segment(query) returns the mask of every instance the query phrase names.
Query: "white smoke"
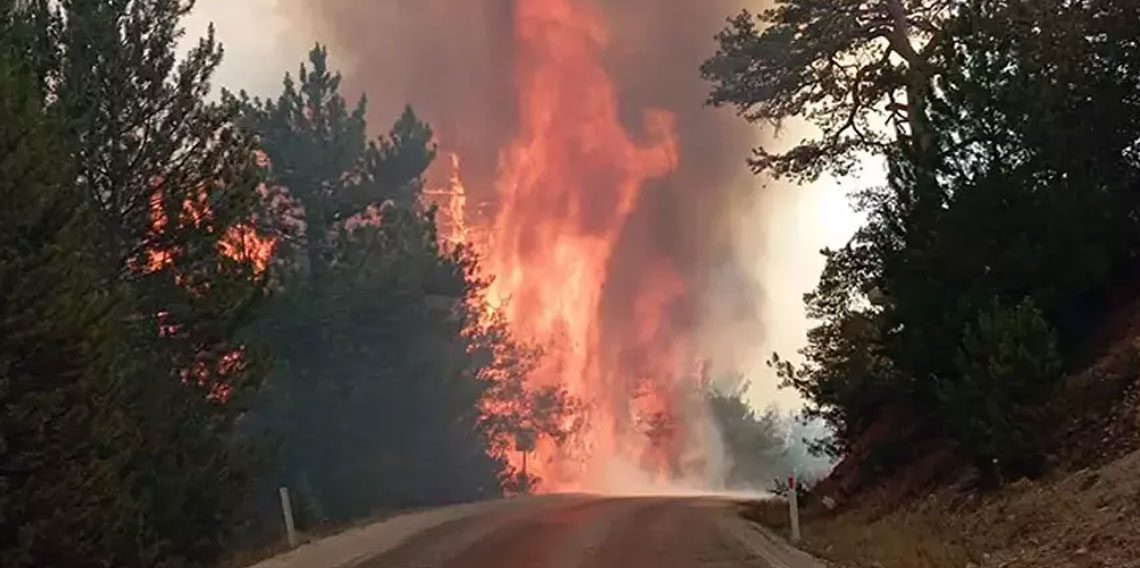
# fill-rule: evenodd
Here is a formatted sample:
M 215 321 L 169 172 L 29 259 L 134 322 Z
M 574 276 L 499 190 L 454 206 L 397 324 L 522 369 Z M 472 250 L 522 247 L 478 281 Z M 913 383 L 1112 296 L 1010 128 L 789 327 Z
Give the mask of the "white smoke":
M 186 34 L 182 42 L 183 50 L 188 49 L 207 33 L 208 28 L 212 23 L 225 51 L 225 57 L 213 80 L 215 85 L 234 91 L 247 90 L 251 95 L 270 96 L 279 92 L 286 72 L 294 72 L 315 40 L 306 31 L 296 28 L 282 11 L 279 0 L 197 0 L 195 7 L 184 23 Z

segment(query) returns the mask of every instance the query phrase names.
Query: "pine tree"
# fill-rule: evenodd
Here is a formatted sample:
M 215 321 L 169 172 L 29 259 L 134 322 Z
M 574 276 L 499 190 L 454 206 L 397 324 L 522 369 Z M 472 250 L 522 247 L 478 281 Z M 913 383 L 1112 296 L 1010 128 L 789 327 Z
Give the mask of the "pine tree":
M 25 57 L 35 30 L 8 19 L 13 3 L 0 2 L 0 200 L 5 204 L 0 210 L 0 566 L 93 566 L 118 563 L 129 565 L 132 559 L 112 549 L 116 537 L 123 537 L 135 514 L 129 487 L 123 481 L 131 454 L 136 450 L 131 421 L 125 413 L 121 382 L 130 363 L 115 356 L 123 344 L 124 294 L 107 276 L 89 236 L 97 227 L 71 172 L 67 152 L 69 145 L 59 116 L 45 108 L 42 87 L 32 61 Z
M 1060 363 L 1078 369 L 1090 324 L 1102 316 L 1112 293 L 1134 287 L 1139 254 L 1140 102 L 1135 96 L 1140 5 L 1124 0 L 1043 4 L 1026 1 L 975 0 L 940 2 L 841 2 L 844 9 L 858 6 L 866 18 L 832 19 L 823 4 L 787 0 L 763 17 L 773 25 L 760 32 L 746 19 L 735 20 L 711 66 L 719 97 L 758 117 L 776 119 L 792 113 L 788 105 L 812 102 L 858 112 L 852 83 L 829 82 L 848 67 L 867 70 L 867 60 L 838 58 L 833 65 L 805 65 L 823 56 L 854 53 L 823 48 L 889 49 L 890 43 L 851 44 L 851 38 L 874 39 L 876 9 L 897 5 L 933 9 L 937 18 L 909 18 L 924 43 L 920 52 L 936 71 L 924 122 L 937 140 L 937 176 L 911 134 L 878 150 L 890 163 L 889 186 L 860 193 L 857 203 L 868 214 L 867 222 L 846 247 L 827 253 L 827 266 L 815 291 L 807 296 L 809 315 L 822 323 L 808 334 L 807 366 L 797 369 L 780 361 L 780 373 L 812 402 L 809 409 L 830 421 L 838 438 L 835 449 L 848 449 L 874 422 L 904 417 L 917 425 L 907 436 L 948 436 L 961 445 L 962 453 L 991 475 L 1037 473 L 1041 450 L 1037 413 L 1055 391 Z M 898 449 L 919 447 L 916 439 L 882 439 L 875 442 Z M 919 196 L 940 195 L 937 208 L 921 207 Z M 842 149 L 846 129 L 838 128 L 831 149 Z M 784 57 L 774 45 L 799 46 Z M 821 30 L 838 29 L 834 44 Z M 895 72 L 891 89 L 904 89 Z M 902 63 L 881 61 L 888 71 Z M 864 107 L 866 113 L 892 109 Z M 817 154 L 826 163 L 834 156 Z
M 423 176 L 436 154 L 431 127 L 418 119 L 409 106 L 387 135 L 376 140 L 368 140 L 365 121 L 366 103 L 363 97 L 351 109 L 339 91 L 341 76 L 329 70 L 327 49 L 318 45 L 309 53 L 309 66 L 300 66 L 297 84 L 290 75 L 285 76 L 283 93 L 275 100 L 249 100 L 243 93 L 240 100 L 246 106 L 246 122 L 258 133 L 260 147 L 266 154 L 271 165 L 274 183 L 287 189 L 288 196 L 300 206 L 300 223 L 304 228 L 303 248 L 309 282 L 320 282 L 336 252 L 335 236 L 347 220 L 375 213 L 386 202 L 410 209 L 418 208 Z
M 434 212 L 422 205 L 423 175 L 436 155 L 432 131 L 407 108 L 386 135 L 368 140 L 364 99 L 351 109 L 339 91 L 340 77 L 328 68 L 326 49 L 317 45 L 295 81 L 286 75 L 281 97 L 267 101 L 228 97 L 245 105 L 245 123 L 256 132 L 279 200 L 292 202 L 293 224 L 299 227 L 295 248 L 282 247 L 278 278 L 280 288 L 260 334 L 278 357 L 268 391 L 256 410 L 256 425 L 281 440 L 279 482 L 298 488 L 303 522 L 342 521 L 370 514 L 380 508 L 434 503 L 478 496 L 477 485 L 493 492 L 498 465 L 484 453 L 486 444 L 476 429 L 477 406 L 484 389 L 465 334 L 475 314 L 466 303 L 481 289 L 469 250 L 444 250 L 435 231 Z
M 278 357 L 267 393 L 256 410 L 257 426 L 281 439 L 279 482 L 298 488 L 306 522 L 353 519 L 384 508 L 442 503 L 498 494 L 500 479 L 510 476 L 491 446 L 527 426 L 560 437 L 559 420 L 568 405 L 568 396 L 555 389 L 531 394 L 522 382 L 534 351 L 514 343 L 504 322 L 484 323 L 486 282 L 478 275 L 477 259 L 470 248 L 443 246 L 437 233 L 433 209 L 422 203 L 423 178 L 436 153 L 431 129 L 406 107 L 387 134 L 368 142 L 364 100 L 351 109 L 339 92 L 339 76 L 328 69 L 326 50 L 318 45 L 300 71 L 298 84 L 286 76 L 282 95 L 271 102 L 234 97 L 246 106 L 245 122 L 256 132 L 270 166 L 270 181 L 283 201 L 294 200 L 295 224 L 302 227 L 295 255 L 280 262 L 280 288 L 260 333 Z M 519 413 L 487 419 L 479 414 L 486 399 L 508 400 Z
M 798 180 L 811 180 L 826 172 L 849 173 L 863 152 L 882 152 L 892 141 L 882 127 L 889 127 L 910 141 L 912 155 L 926 157 L 936 152 L 936 135 L 929 123 L 929 109 L 935 101 L 932 86 L 939 70 L 938 63 L 930 52 L 946 19 L 955 13 L 959 0 L 837 0 L 829 3 L 812 0 L 778 0 L 758 15 L 745 11 L 730 19 L 727 27 L 717 36 L 719 49 L 701 68 L 702 75 L 714 85 L 708 102 L 716 106 L 731 105 L 747 120 L 779 126 L 792 119 L 805 120 L 819 130 L 820 137 L 803 140 L 790 150 L 778 155 L 758 147 L 751 162 L 756 171 L 768 171 Z
M 1061 376 L 1061 362 L 1057 352 L 1055 334 L 1031 299 L 1027 298 L 1014 307 L 1003 306 L 996 301 L 965 329 L 957 358 L 960 378 L 942 385 L 942 392 L 948 425 L 976 465 L 991 480 L 1039 474 L 1044 460 L 1044 406 L 1056 394 Z
M 141 449 L 133 466 L 134 495 L 148 515 L 137 538 L 154 545 L 147 553 L 158 559 L 176 555 L 198 563 L 208 561 L 222 549 L 239 516 L 248 485 L 247 451 L 233 442 L 234 427 L 261 378 L 260 357 L 244 348 L 237 334 L 249 320 L 264 288 L 264 279 L 247 256 L 232 252 L 246 241 L 238 237 L 252 230 L 260 207 L 261 172 L 251 138 L 236 124 L 237 104 L 209 102 L 210 78 L 223 57 L 212 30 L 180 62 L 174 49 L 183 32 L 179 23 L 194 3 L 183 0 L 70 0 L 58 4 L 59 69 L 52 87 L 72 139 L 77 180 L 97 218 L 99 250 L 131 294 L 130 358 L 139 362 L 139 371 L 130 379 L 133 417 L 139 424 Z
M 264 280 L 241 246 L 255 229 L 260 174 L 251 140 L 234 123 L 236 107 L 207 102 L 209 78 L 222 53 L 209 36 L 180 63 L 174 55 L 180 20 L 192 3 L 166 0 L 58 1 L 4 3 L 0 45 L 5 62 L 3 149 L 6 222 L 4 279 L 5 339 L 14 343 L 4 353 L 6 411 L 3 439 L 11 451 L 8 484 L 23 483 L 5 504 L 4 542 L 16 545 L 13 561 L 35 565 L 148 566 L 177 562 L 199 565 L 215 561 L 240 519 L 250 476 L 248 448 L 234 441 L 234 426 L 260 379 L 259 357 L 243 347 L 237 336 L 262 292 Z

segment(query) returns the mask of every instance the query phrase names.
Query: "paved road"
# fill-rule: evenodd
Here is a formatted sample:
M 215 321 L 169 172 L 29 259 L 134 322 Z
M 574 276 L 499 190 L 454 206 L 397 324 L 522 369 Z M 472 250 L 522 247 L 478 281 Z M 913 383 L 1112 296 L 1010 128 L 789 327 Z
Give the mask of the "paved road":
M 817 562 L 736 516 L 733 502 L 701 498 L 608 498 L 577 496 L 559 496 L 468 506 L 430 517 L 409 517 L 414 521 L 401 528 L 399 519 L 357 531 L 354 542 L 340 544 L 341 555 L 329 554 L 292 558 L 282 557 L 264 564 L 264 568 L 275 567 L 343 568 L 349 566 L 364 568 L 713 568 L 742 567 L 781 568 L 823 568 Z

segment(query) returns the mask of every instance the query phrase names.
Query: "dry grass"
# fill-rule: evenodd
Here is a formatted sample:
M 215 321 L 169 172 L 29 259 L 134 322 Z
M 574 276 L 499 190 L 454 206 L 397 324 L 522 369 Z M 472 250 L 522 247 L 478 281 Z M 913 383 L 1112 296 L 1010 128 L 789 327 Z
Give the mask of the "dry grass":
M 845 496 L 839 515 L 811 510 L 802 514 L 803 547 L 818 556 L 848 567 L 899 568 L 964 568 L 972 564 L 982 568 L 1052 568 L 1058 566 L 1113 568 L 1140 568 L 1140 434 L 1140 303 L 1138 299 L 1125 324 L 1108 339 L 1114 342 L 1091 367 L 1069 378 L 1051 409 L 1058 420 L 1049 462 L 1053 468 L 1043 479 L 1017 481 L 994 493 L 977 493 L 966 471 L 953 469 L 953 462 L 931 451 L 928 462 L 918 462 L 877 486 L 852 489 L 841 475 L 835 483 L 823 482 L 821 494 Z M 788 518 L 785 501 L 747 503 L 741 515 L 787 535 Z M 888 416 L 881 429 L 895 428 Z
M 788 516 L 788 506 L 786 500 L 774 498 L 747 502 L 740 505 L 740 515 L 747 519 L 777 531 L 785 532 L 789 525 Z
M 943 488 L 885 514 L 872 513 L 875 508 L 867 504 L 836 514 L 804 512 L 802 525 L 803 547 L 817 556 L 850 568 L 963 568 L 971 564 L 983 568 L 1052 568 L 1058 566 L 1089 567 L 1140 568 L 1140 472 L 1140 449 L 1099 467 L 1069 472 L 1058 471 L 1039 481 L 1020 480 L 995 493 L 977 493 L 961 486 Z M 782 534 L 788 533 L 786 502 L 780 501 L 746 504 L 742 509 L 743 516 L 768 526 Z
M 870 520 L 851 513 L 827 519 L 810 520 L 803 528 L 806 547 L 819 556 L 851 566 L 894 568 L 962 568 L 975 560 L 966 547 L 937 518 L 916 514 L 886 517 L 878 520 Z
M 894 515 L 875 520 L 852 512 L 834 516 L 806 513 L 801 523 L 803 538 L 802 547 L 817 556 L 843 566 L 886 568 L 962 568 L 974 560 L 967 548 L 935 517 L 919 514 Z M 741 513 L 745 518 L 764 525 L 782 534 L 787 534 L 789 527 L 787 504 L 783 499 L 753 502 L 743 505 Z
M 358 528 L 384 521 L 397 515 L 415 512 L 423 508 L 389 511 L 380 512 L 359 520 L 341 524 L 320 524 L 305 531 L 297 530 L 298 547 Z M 282 521 L 280 538 L 271 543 L 254 548 L 242 549 L 231 552 L 213 568 L 245 568 L 293 550 L 289 546 L 284 533 L 284 526 Z

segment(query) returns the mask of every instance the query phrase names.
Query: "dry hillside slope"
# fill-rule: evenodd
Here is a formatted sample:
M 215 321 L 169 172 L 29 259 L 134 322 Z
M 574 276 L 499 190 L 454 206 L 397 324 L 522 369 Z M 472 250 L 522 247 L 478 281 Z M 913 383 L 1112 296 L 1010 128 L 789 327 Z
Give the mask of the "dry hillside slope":
M 975 474 L 957 460 L 949 444 L 930 443 L 919 452 L 922 457 L 874 482 L 852 457 L 839 464 L 832 477 L 820 483 L 809 498 L 804 517 L 805 548 L 842 566 L 887 568 L 1044 567 L 1140 567 L 1140 339 L 1140 318 L 1115 324 L 1116 340 L 1091 367 L 1070 377 L 1053 407 L 1058 418 L 1049 460 L 1051 470 L 1038 480 L 1019 479 L 996 491 L 980 491 Z M 781 505 L 750 505 L 744 514 L 776 528 L 785 528 L 786 514 Z M 898 416 L 885 416 L 877 432 L 892 432 L 895 440 L 906 430 Z M 840 503 L 834 512 L 827 511 L 820 503 L 828 495 Z

